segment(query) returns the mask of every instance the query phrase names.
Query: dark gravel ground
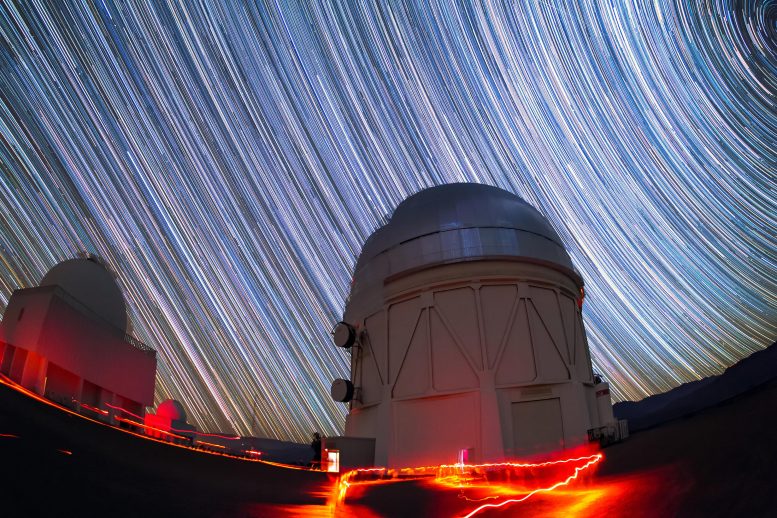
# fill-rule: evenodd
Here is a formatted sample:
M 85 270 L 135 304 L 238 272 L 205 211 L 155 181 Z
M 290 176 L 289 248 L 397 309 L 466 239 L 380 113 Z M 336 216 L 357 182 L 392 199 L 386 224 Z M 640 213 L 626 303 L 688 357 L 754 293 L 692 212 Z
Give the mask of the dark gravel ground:
M 663 470 L 665 479 L 659 477 L 655 482 L 664 492 L 664 501 L 675 510 L 677 516 L 766 517 L 777 517 L 777 382 L 771 382 L 748 393 L 706 410 L 636 434 L 623 443 L 605 449 L 606 459 L 598 473 L 598 478 L 607 479 L 646 472 Z

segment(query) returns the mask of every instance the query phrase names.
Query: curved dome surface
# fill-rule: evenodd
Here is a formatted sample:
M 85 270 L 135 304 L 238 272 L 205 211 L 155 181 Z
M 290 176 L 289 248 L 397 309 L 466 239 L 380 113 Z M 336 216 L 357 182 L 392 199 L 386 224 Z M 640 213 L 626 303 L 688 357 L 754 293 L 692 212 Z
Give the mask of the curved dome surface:
M 365 243 L 356 266 L 355 280 L 377 281 L 406 270 L 437 264 L 496 257 L 519 257 L 553 264 L 571 272 L 576 271 L 558 235 L 542 214 L 518 196 L 498 188 L 482 184 L 458 183 L 428 188 L 409 197 L 398 206 L 387 224 L 375 232 Z
M 48 271 L 39 284 L 41 286 L 58 285 L 90 311 L 120 330 L 126 333 L 128 329 L 128 320 L 125 302 L 122 292 L 113 276 L 104 265 L 92 258 L 78 258 L 64 261 L 56 265 Z
M 184 407 L 178 400 L 168 399 L 159 404 L 156 411 L 156 415 L 159 416 L 174 420 L 186 422 L 187 416 Z

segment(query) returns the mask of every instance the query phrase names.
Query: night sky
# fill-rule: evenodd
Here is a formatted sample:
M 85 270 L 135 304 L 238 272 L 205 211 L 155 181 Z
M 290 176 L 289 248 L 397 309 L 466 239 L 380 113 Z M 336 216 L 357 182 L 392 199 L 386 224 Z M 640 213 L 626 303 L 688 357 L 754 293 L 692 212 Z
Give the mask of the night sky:
M 433 185 L 465 181 L 492 184 L 520 195 L 549 218 L 587 284 L 584 316 L 595 369 L 611 382 L 615 399 L 637 399 L 717 372 L 775 340 L 777 329 L 777 3 L 772 1 L 634 2 L 510 1 L 452 7 L 447 0 L 436 3 L 330 2 L 193 7 L 194 2 L 110 5 L 100 2 L 62 8 L 59 2 L 0 1 L 0 308 L 14 289 L 34 286 L 53 264 L 82 252 L 100 254 L 116 272 L 127 299 L 136 336 L 158 350 L 157 401 L 171 396 L 182 401 L 200 428 L 304 441 L 312 430 L 340 433 L 347 407 L 331 400 L 328 387 L 334 377 L 347 377 L 347 354 L 333 347 L 328 331 L 341 315 L 360 245 L 406 196 Z

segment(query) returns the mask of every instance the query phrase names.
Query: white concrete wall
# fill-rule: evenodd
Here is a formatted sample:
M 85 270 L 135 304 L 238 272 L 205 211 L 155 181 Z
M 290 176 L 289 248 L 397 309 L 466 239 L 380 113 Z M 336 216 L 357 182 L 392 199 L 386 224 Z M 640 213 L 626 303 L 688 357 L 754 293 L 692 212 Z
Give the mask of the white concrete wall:
M 41 393 L 47 365 L 52 363 L 108 391 L 146 406 L 153 404 L 156 367 L 156 357 L 136 348 L 125 341 L 123 332 L 72 307 L 67 301 L 56 294 L 56 287 L 15 291 L 12 296 L 0 327 L 0 334 L 5 341 L 20 350 L 29 351 L 28 358 L 43 357 L 45 362 L 25 362 L 24 371 L 16 380 Z M 22 319 L 18 318 L 23 307 Z M 73 394 L 78 399 L 81 394 Z

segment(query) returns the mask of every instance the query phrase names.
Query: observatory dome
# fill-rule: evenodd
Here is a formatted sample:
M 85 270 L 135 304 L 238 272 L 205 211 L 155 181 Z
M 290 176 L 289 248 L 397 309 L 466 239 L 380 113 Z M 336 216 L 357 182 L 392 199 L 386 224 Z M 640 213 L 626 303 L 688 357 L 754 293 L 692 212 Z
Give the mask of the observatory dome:
M 60 263 L 49 270 L 40 282 L 39 286 L 47 286 L 58 285 L 89 310 L 123 332 L 128 332 L 128 320 L 125 302 L 122 292 L 111 272 L 97 259 L 91 257 L 67 260 Z
M 594 379 L 582 317 L 583 283 L 555 230 L 542 214 L 519 197 L 499 188 L 475 184 L 450 184 L 423 190 L 400 203 L 387 223 L 366 241 L 358 261 L 343 317 L 332 332 L 337 347 L 352 348 L 350 379 L 336 379 L 331 387 L 333 400 L 350 403 L 345 429 L 346 437 L 375 438 L 374 465 L 393 467 L 442 464 L 455 461 L 492 462 L 550 452 L 587 443 L 589 430 L 602 429 L 613 422 L 608 388 Z
M 354 284 L 363 287 L 374 284 L 401 272 L 440 264 L 489 258 L 510 257 L 543 263 L 558 268 L 579 278 L 558 235 L 541 213 L 516 195 L 492 186 L 468 183 L 455 183 L 425 189 L 408 198 L 397 207 L 387 224 L 372 234 L 363 247 L 355 269 Z
M 156 416 L 164 417 L 173 421 L 179 421 L 186 422 L 187 416 L 184 407 L 178 400 L 168 399 L 159 404 L 156 411 Z

